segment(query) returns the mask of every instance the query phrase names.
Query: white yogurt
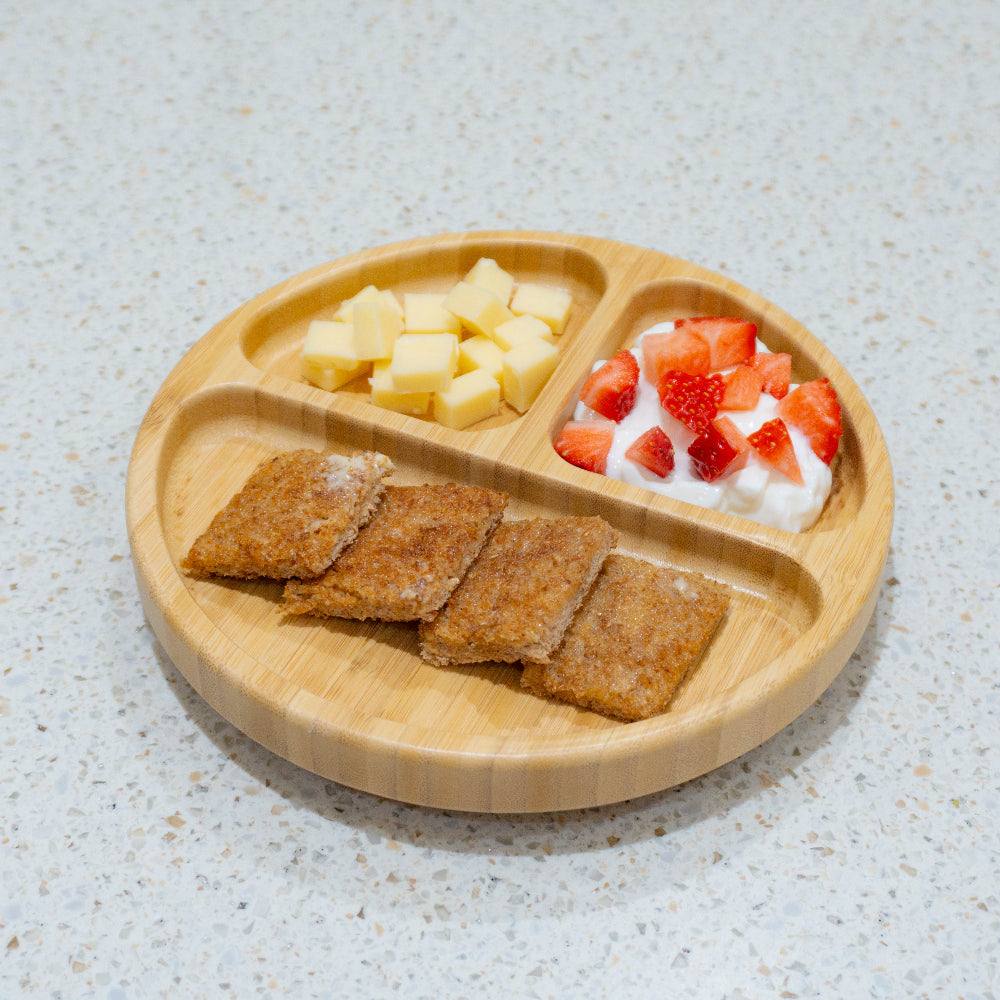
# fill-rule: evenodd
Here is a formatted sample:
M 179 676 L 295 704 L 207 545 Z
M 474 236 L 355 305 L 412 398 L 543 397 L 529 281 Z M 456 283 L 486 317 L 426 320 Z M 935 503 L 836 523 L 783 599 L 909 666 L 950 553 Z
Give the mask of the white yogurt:
M 803 531 L 815 523 L 831 490 L 832 476 L 830 469 L 812 450 L 806 437 L 790 424 L 788 429 L 804 483 L 801 487 L 773 468 L 752 450 L 744 468 L 710 483 L 699 478 L 693 471 L 687 449 L 696 436 L 690 429 L 661 406 L 656 389 L 644 375 L 640 335 L 632 352 L 639 362 L 640 376 L 635 404 L 630 413 L 617 424 L 613 443 L 608 456 L 606 473 L 609 477 L 706 508 L 737 514 L 759 523 L 791 531 Z M 675 454 L 675 469 L 662 479 L 625 457 L 626 450 L 640 435 L 658 424 L 672 441 Z M 748 411 L 724 410 L 719 413 L 728 417 L 746 437 L 776 415 L 777 400 L 762 392 L 756 409 Z M 592 419 L 600 416 L 580 402 L 574 413 L 575 419 Z M 675 324 L 668 322 L 651 327 L 642 334 L 669 332 Z M 766 352 L 767 348 L 757 341 L 757 352 Z

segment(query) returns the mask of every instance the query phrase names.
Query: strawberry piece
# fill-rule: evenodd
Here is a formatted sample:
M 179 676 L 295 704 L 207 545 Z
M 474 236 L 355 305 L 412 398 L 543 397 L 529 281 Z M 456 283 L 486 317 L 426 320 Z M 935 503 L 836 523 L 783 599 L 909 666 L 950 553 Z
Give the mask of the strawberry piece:
M 800 385 L 789 393 L 779 402 L 776 411 L 779 416 L 800 430 L 807 438 L 815 454 L 826 464 L 830 464 L 837 450 L 842 432 L 841 410 L 836 393 L 828 379 L 824 377 Z
M 732 367 L 748 360 L 756 350 L 757 324 L 731 317 L 697 317 L 675 321 L 675 330 L 688 330 L 699 335 L 710 347 L 710 370 Z
M 692 460 L 692 466 L 696 475 L 708 482 L 713 482 L 728 472 L 731 465 L 737 458 L 738 452 L 729 441 L 711 421 L 705 429 L 691 444 L 687 450 Z
M 668 371 L 681 371 L 689 374 L 706 375 L 711 371 L 711 354 L 709 346 L 705 340 L 692 331 L 677 330 L 668 332 L 647 334 L 642 338 L 643 367 L 648 381 L 655 386 Z
M 626 458 L 642 466 L 660 478 L 667 476 L 673 469 L 675 464 L 673 443 L 660 426 L 654 426 L 638 437 L 625 452 Z
M 763 376 L 760 371 L 747 364 L 741 364 L 730 371 L 721 375 L 725 385 L 725 393 L 720 403 L 720 409 L 741 410 L 751 410 L 756 407 L 763 387 Z
M 729 417 L 723 415 L 715 418 L 712 422 L 714 426 L 729 442 L 737 452 L 737 456 L 727 471 L 732 472 L 737 471 L 745 466 L 751 452 L 752 448 L 748 440 Z
M 595 419 L 593 420 L 571 420 L 566 423 L 554 445 L 556 451 L 566 461 L 580 468 L 602 474 L 606 471 L 607 457 L 614 439 L 614 424 L 607 420 Z
M 802 476 L 787 427 L 780 418 L 775 418 L 764 423 L 759 429 L 748 436 L 748 441 L 761 457 L 788 478 L 799 485 L 803 485 Z
M 624 418 L 634 406 L 639 378 L 639 368 L 637 360 L 629 350 L 623 350 L 595 370 L 586 380 L 581 389 L 580 398 L 587 407 L 616 422 Z
M 769 353 L 763 352 L 754 354 L 747 362 L 750 366 L 760 372 L 763 377 L 763 391 L 768 393 L 777 399 L 782 399 L 789 391 L 791 376 L 792 359 L 790 354 L 782 353 Z
M 720 375 L 702 376 L 671 370 L 666 373 L 656 385 L 661 405 L 665 409 L 697 434 L 702 433 L 708 424 L 716 415 L 725 391 L 725 385 Z

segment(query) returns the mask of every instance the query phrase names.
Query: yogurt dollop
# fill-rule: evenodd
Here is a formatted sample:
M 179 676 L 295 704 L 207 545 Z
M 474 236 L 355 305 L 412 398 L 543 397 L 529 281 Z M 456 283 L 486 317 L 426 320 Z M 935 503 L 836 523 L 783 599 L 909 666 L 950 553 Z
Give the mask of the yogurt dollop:
M 668 332 L 675 328 L 672 321 L 651 326 L 637 340 L 632 352 L 639 364 L 640 374 L 634 408 L 616 425 L 613 443 L 607 458 L 606 476 L 705 508 L 736 514 L 762 524 L 794 532 L 806 530 L 816 522 L 830 493 L 832 482 L 831 470 L 813 451 L 806 437 L 793 425 L 788 428 L 804 484 L 800 487 L 775 469 L 752 450 L 744 467 L 711 483 L 695 475 L 687 449 L 697 435 L 661 406 L 656 388 L 645 376 L 641 346 L 642 338 L 648 334 Z M 664 479 L 625 457 L 626 450 L 644 432 L 656 425 L 660 426 L 673 443 L 676 467 Z M 754 410 L 720 410 L 746 437 L 776 415 L 777 399 L 762 392 Z M 574 419 L 595 419 L 601 416 L 580 402 L 574 412 Z M 763 353 L 768 350 L 758 339 L 756 350 Z

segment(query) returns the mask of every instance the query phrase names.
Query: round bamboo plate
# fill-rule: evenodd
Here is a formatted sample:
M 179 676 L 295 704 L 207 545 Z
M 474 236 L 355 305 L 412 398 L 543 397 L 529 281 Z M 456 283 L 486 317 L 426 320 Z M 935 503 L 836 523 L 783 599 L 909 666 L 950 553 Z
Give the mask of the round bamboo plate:
M 321 265 L 260 295 L 228 316 L 194 346 L 161 386 L 138 432 L 127 480 L 127 530 L 145 613 L 168 654 L 193 687 L 225 718 L 268 749 L 321 776 L 385 797 L 439 808 L 491 812 L 529 812 L 595 806 L 651 793 L 705 773 L 757 746 L 802 713 L 842 670 L 873 612 L 891 531 L 894 494 L 888 453 L 874 414 L 853 380 L 819 340 L 773 304 L 717 274 L 658 252 L 597 238 L 535 232 L 493 232 L 449 235 L 394 244 Z M 297 447 L 380 450 L 394 460 L 394 483 L 459 481 L 508 492 L 508 516 L 599 514 L 622 532 L 618 550 L 705 574 L 729 585 L 737 593 L 726 620 L 666 714 L 627 725 L 523 692 L 515 665 L 434 668 L 418 656 L 415 628 L 405 625 L 284 617 L 277 612 L 282 587 L 270 582 L 192 580 L 179 571 L 179 562 L 196 536 L 268 454 Z M 829 376 L 842 404 L 844 433 L 834 465 L 834 490 L 817 525 L 802 534 L 789 533 L 652 494 L 567 465 L 551 448 L 595 359 L 608 357 L 653 323 L 686 315 L 735 315 L 754 320 L 767 347 L 794 355 L 793 381 Z M 301 380 L 296 357 L 310 320 L 330 317 L 339 303 L 368 284 L 404 291 L 445 291 L 485 255 L 522 280 L 567 287 L 574 297 L 557 370 L 526 415 L 510 410 L 461 432 L 371 406 L 362 383 L 329 394 Z

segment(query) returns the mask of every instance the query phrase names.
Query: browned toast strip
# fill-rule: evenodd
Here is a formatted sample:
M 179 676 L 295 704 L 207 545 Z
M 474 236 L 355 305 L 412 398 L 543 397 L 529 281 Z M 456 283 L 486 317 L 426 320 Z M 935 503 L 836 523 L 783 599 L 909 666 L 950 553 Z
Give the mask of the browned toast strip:
M 706 646 L 726 611 L 729 598 L 724 589 L 708 580 L 617 553 L 609 556 L 597 581 L 567 631 L 562 645 L 544 662 L 524 662 L 521 686 L 537 694 L 546 695 L 628 721 L 648 718 L 665 710 L 677 689 Z
M 387 456 L 366 451 L 347 458 L 304 449 L 277 455 L 261 463 L 238 493 L 215 516 L 207 529 L 197 538 L 181 566 L 193 575 L 282 579 L 317 576 L 325 570 L 369 518 L 383 491 L 383 480 L 393 467 Z
M 355 540 L 320 578 L 308 581 L 290 580 L 286 585 L 282 610 L 289 613 L 393 621 L 410 621 L 428 618 L 444 604 L 501 519 L 508 496 L 484 488 L 452 484 L 388 487 L 379 509 Z
M 440 664 L 488 661 L 512 662 L 529 657 L 543 662 L 559 642 L 571 618 L 618 538 L 618 533 L 599 517 L 567 517 L 504 522 L 499 526 L 441 611 L 430 621 L 419 624 L 420 654 L 431 663 Z

